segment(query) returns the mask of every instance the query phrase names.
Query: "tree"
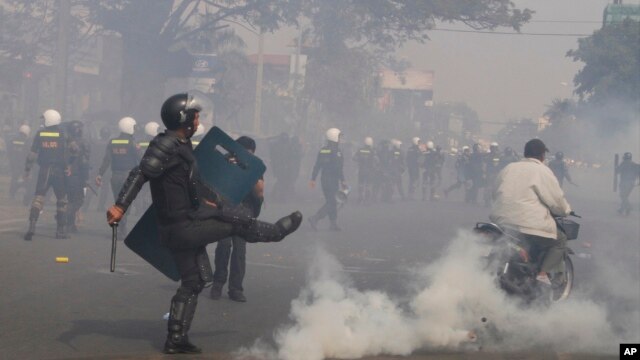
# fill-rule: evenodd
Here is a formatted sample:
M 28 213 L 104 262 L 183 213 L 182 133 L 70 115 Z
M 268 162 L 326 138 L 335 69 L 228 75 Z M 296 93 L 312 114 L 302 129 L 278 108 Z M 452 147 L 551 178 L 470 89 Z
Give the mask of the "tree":
M 584 62 L 585 66 L 577 73 L 574 79 L 576 93 L 583 100 L 597 104 L 603 104 L 610 100 L 637 102 L 640 91 L 640 34 L 640 22 L 635 21 L 628 18 L 621 23 L 608 25 L 597 31 L 591 36 L 579 40 L 578 49 L 568 51 L 567 56 L 576 61 Z
M 310 99 L 318 102 L 329 115 L 334 126 L 352 126 L 368 115 L 364 104 L 371 104 L 370 100 L 375 93 L 373 78 L 378 69 L 383 65 L 401 72 L 402 67 L 394 67 L 397 63 L 393 57 L 395 50 L 408 41 L 425 42 L 428 38 L 428 31 L 434 28 L 437 21 L 451 22 L 460 21 L 476 29 L 492 29 L 502 25 L 517 29 L 531 17 L 531 10 L 518 10 L 510 0 L 487 0 L 483 1 L 465 0 L 452 2 L 434 0 L 412 1 L 380 0 L 370 1 L 348 0 L 302 0 L 301 15 L 310 26 L 307 32 L 312 48 L 308 51 L 309 59 L 305 92 Z

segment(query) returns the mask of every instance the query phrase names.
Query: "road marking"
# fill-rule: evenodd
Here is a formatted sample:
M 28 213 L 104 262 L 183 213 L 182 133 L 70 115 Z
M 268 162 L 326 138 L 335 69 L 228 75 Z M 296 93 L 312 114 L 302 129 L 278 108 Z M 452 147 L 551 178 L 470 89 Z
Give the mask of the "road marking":
M 12 219 L 0 221 L 0 225 L 8 224 L 12 223 L 23 222 L 26 220 L 23 218 L 19 219 Z

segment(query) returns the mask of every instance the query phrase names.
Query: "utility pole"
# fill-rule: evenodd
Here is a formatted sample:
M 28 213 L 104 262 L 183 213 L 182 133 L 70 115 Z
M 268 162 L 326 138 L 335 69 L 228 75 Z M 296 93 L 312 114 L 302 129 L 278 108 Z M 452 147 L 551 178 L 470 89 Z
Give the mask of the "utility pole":
M 66 104 L 67 76 L 68 58 L 68 43 L 70 16 L 70 4 L 69 0 L 59 0 L 58 19 L 58 35 L 54 67 L 55 65 L 54 90 L 55 108 L 65 116 Z
M 257 69 L 256 90 L 255 107 L 254 118 L 254 135 L 259 136 L 261 132 L 261 114 L 262 92 L 263 75 L 264 59 L 264 35 L 261 28 L 260 31 L 258 49 L 258 60 Z

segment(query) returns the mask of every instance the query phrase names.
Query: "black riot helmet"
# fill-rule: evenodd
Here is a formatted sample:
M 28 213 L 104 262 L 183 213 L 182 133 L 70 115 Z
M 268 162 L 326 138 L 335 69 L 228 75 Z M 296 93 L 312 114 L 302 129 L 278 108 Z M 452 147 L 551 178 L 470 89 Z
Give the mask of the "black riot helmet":
M 623 160 L 630 160 L 628 161 L 632 160 L 632 154 L 629 152 L 625 152 L 623 156 Z
M 168 98 L 163 104 L 161 110 L 161 119 L 166 128 L 170 130 L 174 130 L 185 127 L 187 128 L 192 127 L 195 119 L 196 113 L 202 112 L 204 108 L 210 107 L 210 101 L 204 93 L 195 90 L 190 92 L 176 94 Z
M 564 153 L 560 151 L 558 151 L 557 153 L 556 151 L 555 158 L 558 160 L 562 160 L 564 157 Z

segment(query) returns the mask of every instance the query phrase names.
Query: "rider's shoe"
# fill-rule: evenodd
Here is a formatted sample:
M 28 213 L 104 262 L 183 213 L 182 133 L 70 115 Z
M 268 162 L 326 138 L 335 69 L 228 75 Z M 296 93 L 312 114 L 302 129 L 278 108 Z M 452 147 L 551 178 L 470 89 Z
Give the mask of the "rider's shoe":
M 541 273 L 536 276 L 536 280 L 542 284 L 543 284 L 547 286 L 551 286 L 552 284 L 547 274 L 545 273 Z

